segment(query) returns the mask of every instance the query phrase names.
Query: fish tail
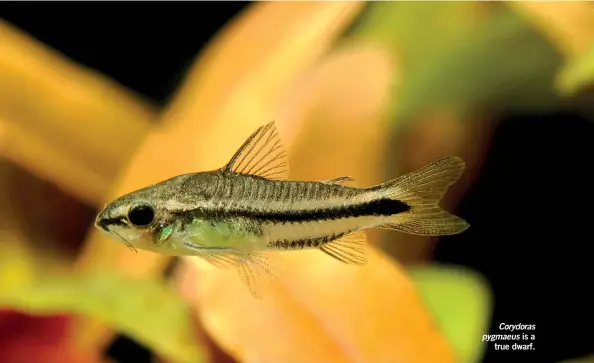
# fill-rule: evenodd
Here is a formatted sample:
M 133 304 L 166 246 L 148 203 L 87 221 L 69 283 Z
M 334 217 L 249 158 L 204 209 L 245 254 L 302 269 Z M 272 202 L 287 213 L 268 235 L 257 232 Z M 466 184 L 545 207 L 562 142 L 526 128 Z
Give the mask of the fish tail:
M 469 228 L 469 224 L 464 220 L 440 208 L 438 204 L 449 187 L 458 180 L 465 167 L 464 161 L 457 157 L 449 156 L 433 162 L 415 171 L 372 188 L 383 198 L 404 202 L 410 208 L 406 211 L 388 217 L 389 222 L 378 226 L 378 228 L 393 229 L 411 234 L 429 236 L 438 236 L 459 234 Z

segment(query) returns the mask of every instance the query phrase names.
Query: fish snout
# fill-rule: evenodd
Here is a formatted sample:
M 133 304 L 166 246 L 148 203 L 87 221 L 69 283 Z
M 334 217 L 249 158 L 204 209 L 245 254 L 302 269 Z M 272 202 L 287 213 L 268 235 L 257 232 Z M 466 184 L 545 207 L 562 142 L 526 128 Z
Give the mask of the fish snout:
M 110 219 L 106 212 L 104 208 L 97 216 L 94 224 L 96 228 L 100 229 L 106 232 L 109 232 Z

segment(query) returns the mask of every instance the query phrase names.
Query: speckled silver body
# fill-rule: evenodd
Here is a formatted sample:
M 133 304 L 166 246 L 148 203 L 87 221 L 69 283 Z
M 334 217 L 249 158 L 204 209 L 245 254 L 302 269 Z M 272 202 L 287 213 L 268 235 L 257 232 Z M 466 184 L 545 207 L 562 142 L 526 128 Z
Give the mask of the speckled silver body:
M 261 177 L 218 171 L 181 175 L 118 198 L 102 211 L 99 218 L 109 219 L 127 213 L 121 208 L 130 208 L 137 204 L 150 204 L 155 210 L 156 222 L 146 229 L 140 237 L 146 240 L 142 248 L 159 251 L 159 235 L 163 228 L 175 224 L 175 234 L 164 250 L 171 254 L 189 252 L 179 248 L 171 248 L 176 236 L 189 233 L 200 234 L 210 223 L 214 231 L 233 230 L 237 236 L 228 243 L 236 248 L 249 237 L 258 237 L 258 242 L 244 247 L 250 250 L 267 249 L 294 249 L 315 248 L 352 231 L 385 222 L 380 215 L 353 215 L 358 206 L 367 204 L 374 198 L 374 190 L 355 188 L 319 182 L 267 180 Z M 203 246 L 221 245 L 221 239 L 206 233 L 211 241 L 203 240 L 196 243 Z M 150 246 L 150 240 L 156 246 Z

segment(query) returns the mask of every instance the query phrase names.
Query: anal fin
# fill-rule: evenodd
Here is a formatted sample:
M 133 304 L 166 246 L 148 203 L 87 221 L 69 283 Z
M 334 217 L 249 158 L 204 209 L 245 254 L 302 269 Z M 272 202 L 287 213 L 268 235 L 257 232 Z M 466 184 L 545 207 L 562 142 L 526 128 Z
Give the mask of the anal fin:
M 353 232 L 338 239 L 322 245 L 319 249 L 330 256 L 344 263 L 349 264 L 363 265 L 367 263 L 367 259 L 365 254 L 365 250 L 367 243 L 366 233 L 362 230 Z

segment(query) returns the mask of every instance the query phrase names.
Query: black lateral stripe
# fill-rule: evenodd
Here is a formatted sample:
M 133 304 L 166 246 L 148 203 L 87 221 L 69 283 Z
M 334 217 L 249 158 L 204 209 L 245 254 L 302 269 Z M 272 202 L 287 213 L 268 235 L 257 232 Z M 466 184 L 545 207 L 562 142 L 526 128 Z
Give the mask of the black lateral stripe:
M 240 209 L 227 211 L 227 216 L 237 217 L 241 217 L 265 221 L 270 221 L 284 223 L 290 222 L 294 223 L 301 222 L 307 222 L 319 220 L 330 220 L 355 217 L 368 216 L 389 216 L 405 212 L 410 210 L 410 206 L 403 202 L 398 200 L 386 199 L 380 199 L 371 202 L 345 206 L 312 210 L 298 211 L 300 210 L 275 211 Z

